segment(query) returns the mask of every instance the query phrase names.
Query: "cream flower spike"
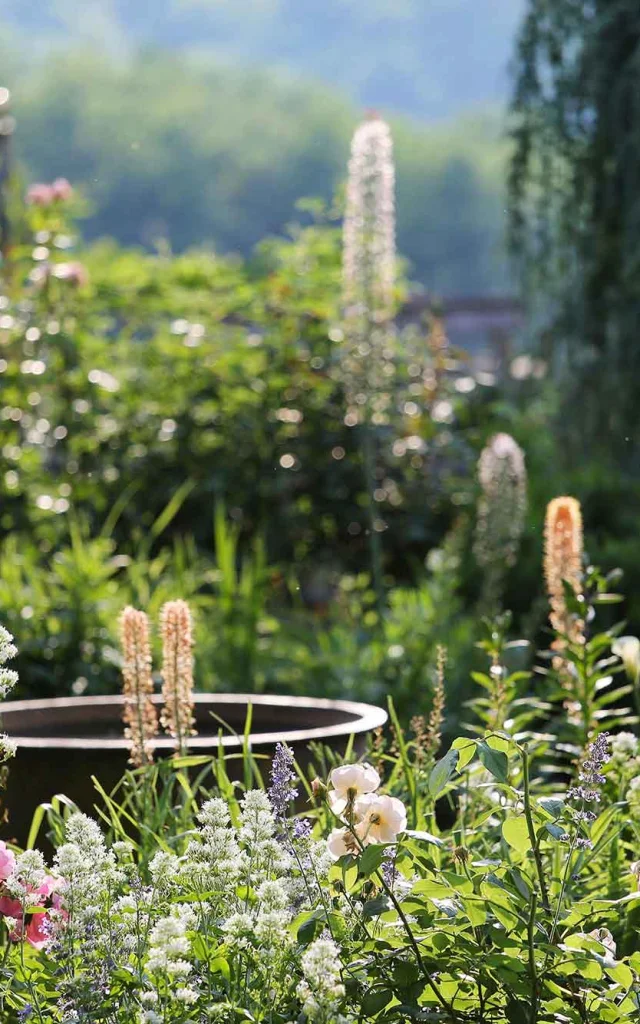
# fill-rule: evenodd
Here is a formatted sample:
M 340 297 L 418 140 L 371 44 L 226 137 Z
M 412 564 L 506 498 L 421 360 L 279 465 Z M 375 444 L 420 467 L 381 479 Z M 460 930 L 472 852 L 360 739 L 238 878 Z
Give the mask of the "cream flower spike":
M 332 770 L 329 777 L 330 788 L 327 797 L 330 807 L 337 816 L 343 814 L 347 807 L 354 804 L 358 797 L 374 792 L 380 785 L 380 777 L 378 773 L 370 764 L 352 764 L 338 767 Z
M 405 831 L 407 826 L 407 816 L 405 807 L 399 799 L 385 795 L 368 794 L 359 798 L 356 802 L 355 809 L 356 816 L 359 820 L 355 830 L 361 842 L 365 845 L 371 843 L 395 843 L 399 834 Z

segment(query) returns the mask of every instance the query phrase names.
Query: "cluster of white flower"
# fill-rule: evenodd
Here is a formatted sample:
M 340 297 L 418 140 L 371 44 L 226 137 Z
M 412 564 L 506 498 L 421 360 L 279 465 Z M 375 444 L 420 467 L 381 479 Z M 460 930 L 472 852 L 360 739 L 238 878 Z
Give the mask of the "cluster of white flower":
M 629 732 L 621 732 L 611 737 L 611 753 L 612 761 L 617 762 L 625 762 L 637 756 L 639 747 L 638 737 Z
M 290 854 L 275 837 L 276 825 L 271 805 L 266 793 L 261 790 L 253 790 L 246 793 L 241 802 L 241 826 L 239 832 L 240 843 L 249 851 L 249 856 L 245 858 L 243 873 L 247 883 L 257 888 L 264 880 L 274 876 L 283 878 L 289 876 L 292 869 L 292 859 Z
M 345 988 L 341 980 L 339 951 L 332 939 L 321 937 L 313 942 L 301 958 L 301 964 L 304 977 L 297 987 L 297 994 L 303 1005 L 303 1010 L 309 1020 L 321 1024 L 335 1024 L 346 1019 L 338 1014 L 345 995 Z
M 173 977 L 187 976 L 192 971 L 192 965 L 186 958 L 190 952 L 190 942 L 187 933 L 196 926 L 196 914 L 188 904 L 177 904 L 172 907 L 170 915 L 160 918 L 151 929 L 149 937 L 150 946 L 147 961 L 147 969 L 151 972 L 160 972 Z
M 241 863 L 241 853 L 234 830 L 231 826 L 229 811 L 224 801 L 218 798 L 212 798 L 203 805 L 198 815 L 200 826 L 195 837 L 189 842 L 185 856 L 180 866 L 181 881 L 196 890 L 222 894 L 232 891 L 237 882 Z
M 79 1013 L 78 1019 L 94 1019 L 116 969 L 129 977 L 127 1019 L 141 1024 L 198 1019 L 227 1023 L 234 1019 L 227 993 L 220 982 L 207 983 L 208 1006 L 201 1007 L 207 969 L 194 936 L 221 937 L 227 959 L 237 961 L 240 974 L 250 976 L 256 993 L 270 992 L 270 999 L 286 998 L 294 1010 L 299 996 L 308 1020 L 329 1024 L 344 1024 L 339 1011 L 344 995 L 336 946 L 324 938 L 312 944 L 302 958 L 303 981 L 292 968 L 295 917 L 304 909 L 314 910 L 323 902 L 322 882 L 334 861 L 326 843 L 313 840 L 306 830 L 282 834 L 267 793 L 258 790 L 246 792 L 240 803 L 239 823 L 233 823 L 227 803 L 218 797 L 206 801 L 182 854 L 158 849 L 145 868 L 139 865 L 133 845 L 120 841 L 108 849 L 99 824 L 83 814 L 72 814 L 66 825 L 65 840 L 56 852 L 54 873 L 49 875 L 42 855 L 31 850 L 15 858 L 10 851 L 0 851 L 5 890 L 16 901 L 14 931 L 21 935 L 23 914 L 40 905 L 47 913 L 35 915 L 26 938 L 39 948 L 48 944 L 51 957 L 74 963 L 73 977 L 60 993 L 60 1019 L 71 1020 L 70 1013 Z M 359 794 L 364 842 L 388 826 L 371 816 L 362 800 L 387 801 L 371 793 Z M 349 793 L 342 809 L 350 815 L 352 801 Z M 333 781 L 339 788 L 345 772 L 339 770 Z M 335 789 L 331 799 L 340 806 Z
M 57 849 L 54 863 L 56 870 L 65 881 L 62 892 L 64 909 L 70 914 L 69 927 L 81 934 L 85 925 L 99 915 L 104 892 L 109 883 L 112 887 L 124 880 L 124 874 L 117 864 L 113 851 L 107 851 L 102 833 L 96 822 L 84 814 L 76 813 L 68 819 L 65 834 L 66 842 Z
M 375 794 L 381 782 L 378 772 L 371 765 L 353 764 L 333 769 L 330 775 L 330 787 L 327 799 L 333 812 L 345 822 L 347 826 L 333 830 L 328 841 L 328 849 L 335 860 L 347 854 L 357 854 L 361 847 L 374 843 L 395 843 L 399 834 L 407 828 L 407 819 L 405 807 L 399 799 L 390 796 Z
M 16 647 L 13 642 L 13 635 L 5 628 L 0 625 L 0 699 L 4 699 L 18 681 L 18 673 L 14 670 L 4 667 L 6 662 L 16 657 L 18 652 Z
M 5 698 L 18 682 L 18 674 L 15 670 L 6 668 L 6 662 L 16 657 L 18 651 L 13 642 L 13 636 L 7 629 L 0 625 L 0 700 Z M 0 764 L 15 756 L 16 750 L 16 743 L 5 733 L 0 733 Z

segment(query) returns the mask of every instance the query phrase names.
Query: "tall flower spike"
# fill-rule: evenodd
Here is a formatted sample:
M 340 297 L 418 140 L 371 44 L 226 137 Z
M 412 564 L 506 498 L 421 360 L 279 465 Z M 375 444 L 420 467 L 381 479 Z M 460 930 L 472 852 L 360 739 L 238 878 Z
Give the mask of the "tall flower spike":
M 193 708 L 193 663 L 192 650 L 193 644 L 191 614 L 188 604 L 183 600 L 167 601 L 161 609 L 160 620 L 162 639 L 162 675 L 163 683 L 162 692 L 164 703 L 161 715 L 161 726 L 174 738 L 177 752 L 186 753 L 188 736 L 195 735 Z
M 388 318 L 392 307 L 395 265 L 394 167 L 392 139 L 388 125 L 377 116 L 364 121 L 356 130 L 352 141 L 343 235 L 344 252 L 343 259 L 344 302 L 347 309 L 355 304 L 371 303 L 371 313 L 378 319 Z
M 388 327 L 392 315 L 395 272 L 395 229 L 393 144 L 388 124 L 375 115 L 364 121 L 354 133 L 349 164 L 343 236 L 343 295 L 346 339 L 342 363 L 350 404 L 356 403 L 356 394 L 366 396 L 379 389 L 385 378 L 383 363 L 390 357 Z
M 478 476 L 482 492 L 479 502 L 474 551 L 477 562 L 485 571 L 483 599 L 489 604 L 498 604 L 506 570 L 515 563 L 524 526 L 527 502 L 527 477 L 523 450 L 509 434 L 499 433 L 491 438 L 481 453 L 478 463 Z
M 562 496 L 554 499 L 548 504 L 546 512 L 544 538 L 545 542 L 544 561 L 544 573 L 550 605 L 550 622 L 555 631 L 563 635 L 557 638 L 552 645 L 555 650 L 563 650 L 566 645 L 565 637 L 572 643 L 582 643 L 584 624 L 569 612 L 566 603 L 563 581 L 567 582 L 578 594 L 581 588 L 583 548 L 583 533 L 580 503 L 572 497 Z
M 120 633 L 123 656 L 122 674 L 123 678 L 125 737 L 130 743 L 130 762 L 137 767 L 152 763 L 154 741 L 158 728 L 157 712 L 150 698 L 153 692 L 152 667 L 148 619 L 145 613 L 129 606 L 124 609 L 120 621 Z

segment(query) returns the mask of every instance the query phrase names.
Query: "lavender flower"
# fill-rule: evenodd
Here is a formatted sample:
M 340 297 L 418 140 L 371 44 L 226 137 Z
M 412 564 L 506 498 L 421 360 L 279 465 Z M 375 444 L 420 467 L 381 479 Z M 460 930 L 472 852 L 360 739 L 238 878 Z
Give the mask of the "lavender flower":
M 312 831 L 312 823 L 307 819 L 303 819 L 297 818 L 293 824 L 293 838 L 297 840 L 301 840 L 310 838 Z
M 398 873 L 395 862 L 397 852 L 393 849 L 388 849 L 385 852 L 381 867 L 382 875 L 387 886 L 392 890 L 398 878 Z
M 277 743 L 271 769 L 271 785 L 268 791 L 269 798 L 276 822 L 283 827 L 287 819 L 288 805 L 298 796 L 298 791 L 292 784 L 297 777 L 293 768 L 294 760 L 292 751 L 283 743 Z
M 608 733 L 602 732 L 588 747 L 587 756 L 583 762 L 579 774 L 580 785 L 570 788 L 567 794 L 569 800 L 580 801 L 582 806 L 572 811 L 573 820 L 577 824 L 588 824 L 594 821 L 597 816 L 593 811 L 585 808 L 586 804 L 598 803 L 602 797 L 598 789 L 607 781 L 602 772 L 603 767 L 610 759 Z M 591 841 L 586 838 L 576 838 L 575 845 L 578 849 L 591 848 Z

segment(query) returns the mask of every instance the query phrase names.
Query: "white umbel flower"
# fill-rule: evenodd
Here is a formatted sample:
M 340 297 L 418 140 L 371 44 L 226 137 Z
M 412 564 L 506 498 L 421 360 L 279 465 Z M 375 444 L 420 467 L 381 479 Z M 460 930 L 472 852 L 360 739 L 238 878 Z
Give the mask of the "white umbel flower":
M 147 967 L 150 972 L 161 972 L 170 976 L 181 977 L 190 973 L 192 966 L 186 959 L 190 952 L 190 942 L 187 932 L 195 927 L 196 916 L 192 908 L 183 904 L 176 904 L 172 909 L 171 914 L 158 920 L 150 931 L 150 946 Z
M 335 1019 L 345 995 L 345 989 L 341 979 L 338 947 L 331 939 L 319 938 L 311 944 L 302 957 L 301 962 L 304 979 L 298 986 L 297 993 L 303 1005 L 303 1010 L 309 1020 L 323 1024 L 327 1024 Z

